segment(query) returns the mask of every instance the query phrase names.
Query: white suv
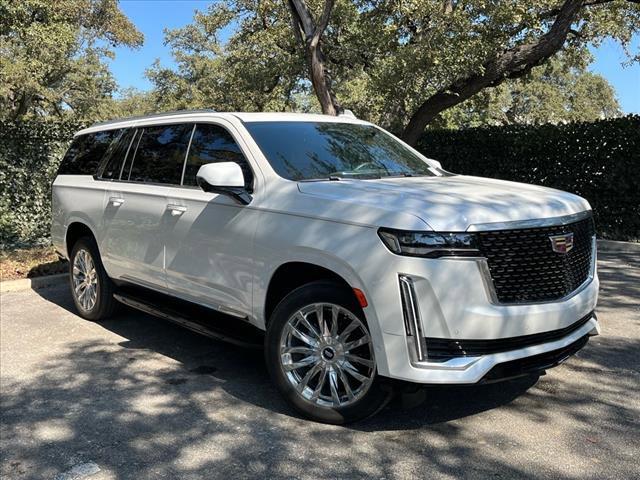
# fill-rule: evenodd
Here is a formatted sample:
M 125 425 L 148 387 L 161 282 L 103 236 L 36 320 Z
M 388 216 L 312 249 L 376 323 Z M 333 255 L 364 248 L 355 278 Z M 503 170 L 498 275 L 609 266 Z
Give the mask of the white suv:
M 111 314 L 117 301 L 181 324 L 206 335 L 239 343 L 264 344 L 266 361 L 272 379 L 290 403 L 309 418 L 340 424 L 376 413 L 390 397 L 390 378 L 425 384 L 472 384 L 531 374 L 556 365 L 585 345 L 589 336 L 600 332 L 594 312 L 598 290 L 595 232 L 589 203 L 580 197 L 549 188 L 453 174 L 377 126 L 351 117 L 273 113 L 224 113 L 201 111 L 171 113 L 99 124 L 78 132 L 53 183 L 53 241 L 60 253 L 69 258 L 72 295 L 81 316 L 96 321 Z

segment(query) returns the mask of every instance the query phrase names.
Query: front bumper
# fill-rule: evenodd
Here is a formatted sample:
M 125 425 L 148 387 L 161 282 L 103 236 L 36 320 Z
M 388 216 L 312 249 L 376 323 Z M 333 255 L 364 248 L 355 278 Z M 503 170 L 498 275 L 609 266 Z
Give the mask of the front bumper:
M 599 334 L 600 327 L 595 315 L 581 327 L 561 339 L 555 341 L 514 350 L 474 357 L 465 357 L 455 358 L 442 362 L 410 362 L 405 336 L 385 335 L 385 341 L 389 349 L 393 350 L 406 351 L 407 354 L 401 362 L 395 361 L 390 364 L 390 377 L 418 383 L 437 384 L 470 384 L 479 382 L 483 380 L 495 380 L 490 373 L 495 367 L 526 358 L 533 357 L 564 349 L 576 343 L 585 337 Z M 550 368 L 553 364 L 542 364 L 539 369 Z M 561 363 L 566 357 L 550 363 Z M 515 375 L 501 375 L 505 376 L 517 376 Z M 521 373 L 529 373 L 525 371 Z
M 498 366 L 564 349 L 575 344 L 584 337 L 599 334 L 600 328 L 596 317 L 592 315 L 597 302 L 599 283 L 595 268 L 588 282 L 567 298 L 545 303 L 503 305 L 495 303 L 491 297 L 482 270 L 475 260 L 447 259 L 429 260 L 388 255 L 386 259 L 394 274 L 376 275 L 365 279 L 370 307 L 364 310 L 373 334 L 379 375 L 422 384 L 472 384 L 498 376 L 504 377 L 506 373 L 496 374 Z M 471 341 L 479 344 L 500 341 L 511 346 L 498 352 L 482 352 L 454 358 L 430 358 L 427 339 Z M 410 279 L 418 318 L 411 324 L 407 320 L 407 312 L 411 313 L 404 301 L 402 278 Z M 548 368 L 564 359 L 559 351 L 559 358 L 542 358 L 538 368 Z M 522 344 L 510 340 L 529 336 L 542 336 L 538 342 Z M 566 329 L 567 335 L 548 337 L 548 333 L 559 331 Z M 423 340 L 424 351 L 416 352 L 417 338 Z M 519 362 L 524 371 L 526 362 Z M 576 352 L 569 348 L 569 355 Z M 570 329 L 575 324 L 580 327 Z

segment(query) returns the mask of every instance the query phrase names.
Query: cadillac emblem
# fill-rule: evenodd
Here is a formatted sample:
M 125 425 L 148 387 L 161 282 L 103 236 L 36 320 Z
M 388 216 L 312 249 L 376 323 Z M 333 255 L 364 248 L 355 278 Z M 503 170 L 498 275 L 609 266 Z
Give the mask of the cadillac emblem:
M 574 233 L 565 233 L 565 234 L 550 236 L 551 246 L 554 252 L 562 254 L 566 254 L 573 249 L 574 243 Z

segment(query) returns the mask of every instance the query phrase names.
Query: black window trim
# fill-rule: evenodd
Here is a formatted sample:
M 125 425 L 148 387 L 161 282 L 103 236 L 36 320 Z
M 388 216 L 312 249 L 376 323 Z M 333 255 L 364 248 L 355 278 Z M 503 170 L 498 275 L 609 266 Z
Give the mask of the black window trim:
M 128 160 L 132 145 L 136 139 L 137 138 L 139 138 L 139 130 L 138 128 L 134 128 L 134 132 L 128 146 L 121 166 L 119 175 L 118 176 L 117 181 L 120 181 L 122 178 L 123 172 Z
M 144 134 L 145 127 L 141 127 L 136 129 L 137 136 L 137 140 L 135 148 L 132 155 L 126 182 L 131 183 L 135 183 L 140 184 L 151 183 L 149 182 L 145 182 L 131 181 L 130 178 L 132 171 L 133 166 L 135 162 L 136 156 L 141 139 Z M 124 173 L 122 170 L 120 177 L 120 181 L 124 181 L 122 178 Z M 126 159 L 123 165 L 123 170 L 126 165 Z M 126 158 L 128 160 L 128 151 Z
M 244 160 L 247 164 L 251 172 L 251 183 L 246 190 L 249 193 L 254 193 L 255 189 L 255 181 L 256 177 L 255 170 L 251 163 L 245 149 L 241 146 L 241 142 L 238 141 L 238 138 L 230 129 L 214 120 L 205 121 L 194 121 L 194 127 L 185 158 L 185 162 L 183 166 L 183 176 L 181 180 L 180 188 L 201 189 L 198 186 L 184 185 L 184 173 L 186 170 L 186 164 L 191 146 L 191 142 L 196 129 L 198 125 L 213 125 L 222 129 L 230 135 L 236 145 L 237 145 Z
M 197 127 L 197 123 L 195 121 L 194 123 L 191 132 L 186 152 L 185 153 L 185 157 L 183 161 L 182 171 L 181 175 L 180 186 L 183 187 L 184 185 L 184 178 L 186 170 L 187 163 L 190 151 L 193 138 Z
M 113 181 L 117 179 L 114 179 L 103 178 L 104 171 L 108 163 L 113 152 L 117 147 L 120 140 L 130 131 L 131 127 L 122 127 L 118 136 L 113 139 L 109 147 L 105 153 L 98 168 L 96 173 L 93 176 L 94 180 Z M 122 162 L 126 161 L 126 155 L 124 161 Z M 117 129 L 111 129 L 114 130 L 119 130 Z M 128 148 L 127 151 L 128 154 Z
M 198 125 L 203 125 L 208 124 L 217 126 L 225 130 L 232 138 L 238 147 L 252 174 L 252 181 L 247 190 L 248 194 L 255 192 L 255 183 L 256 177 L 255 170 L 246 152 L 247 148 L 243 148 L 237 137 L 232 130 L 214 120 L 205 120 L 207 119 L 181 122 L 154 123 L 147 125 L 134 125 L 126 127 L 122 127 L 124 133 L 130 129 L 134 129 L 134 133 L 128 147 L 122 164 L 119 178 L 107 179 L 94 175 L 94 179 L 98 181 L 125 183 L 144 185 L 161 186 L 175 188 L 183 188 L 193 190 L 200 190 L 199 186 L 184 185 L 184 175 L 189 152 L 195 131 Z M 142 182 L 129 180 L 133 164 L 140 140 L 145 128 L 159 126 L 179 125 L 181 124 L 186 125 L 191 124 L 193 125 L 183 164 L 181 184 L 174 184 L 150 182 Z M 126 166 L 133 143 L 137 140 L 131 163 L 129 167 L 129 173 L 126 180 L 122 178 L 124 173 L 124 167 Z

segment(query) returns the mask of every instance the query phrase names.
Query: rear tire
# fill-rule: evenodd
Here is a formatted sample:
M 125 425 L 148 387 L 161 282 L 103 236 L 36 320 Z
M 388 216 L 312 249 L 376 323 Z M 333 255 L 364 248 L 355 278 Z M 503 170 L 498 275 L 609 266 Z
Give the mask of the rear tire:
M 108 318 L 115 310 L 117 303 L 113 296 L 114 290 L 113 283 L 106 273 L 102 263 L 96 242 L 93 237 L 86 236 L 77 240 L 71 251 L 70 258 L 69 276 L 72 296 L 77 310 L 80 316 L 86 319 L 96 321 Z
M 265 355 L 267 367 L 272 379 L 287 401 L 300 413 L 313 420 L 326 423 L 339 424 L 357 421 L 373 415 L 383 408 L 391 397 L 391 391 L 377 374 L 373 345 L 363 312 L 350 290 L 334 282 L 320 281 L 307 284 L 291 292 L 277 305 L 270 319 L 265 340 Z

